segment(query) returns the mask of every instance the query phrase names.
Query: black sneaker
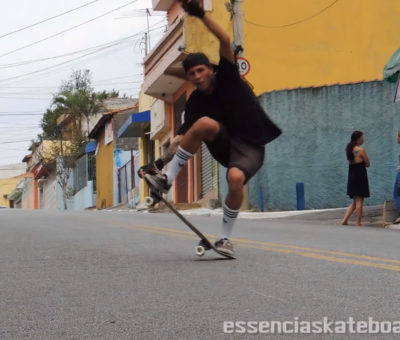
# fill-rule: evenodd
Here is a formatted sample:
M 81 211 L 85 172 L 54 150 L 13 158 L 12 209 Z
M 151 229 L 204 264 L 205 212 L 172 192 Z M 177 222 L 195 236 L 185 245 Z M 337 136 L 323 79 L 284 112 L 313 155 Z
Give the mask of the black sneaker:
M 172 185 L 168 184 L 167 177 L 165 174 L 159 173 L 157 174 L 145 174 L 144 178 L 151 188 L 158 192 L 163 193 L 168 193 L 169 190 L 171 186 Z
M 215 245 L 216 249 L 222 253 L 226 254 L 230 256 L 234 256 L 233 244 L 226 238 L 222 239 L 221 239 L 215 242 Z

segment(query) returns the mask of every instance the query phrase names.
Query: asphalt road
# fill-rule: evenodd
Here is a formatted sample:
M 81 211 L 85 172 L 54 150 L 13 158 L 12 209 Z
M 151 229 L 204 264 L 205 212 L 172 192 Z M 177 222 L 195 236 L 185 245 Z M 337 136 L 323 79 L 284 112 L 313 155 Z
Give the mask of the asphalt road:
M 371 321 L 359 329 L 400 331 L 399 299 L 400 295 L 400 231 L 375 228 L 343 227 L 314 219 L 292 218 L 256 220 L 240 219 L 235 230 L 236 260 L 225 260 L 210 251 L 202 259 L 194 255 L 197 237 L 171 214 L 162 214 L 109 211 L 64 212 L 52 211 L 29 211 L 0 209 L 0 339 L 326 339 L 393 339 L 399 336 L 394 334 L 350 334 L 356 327 L 352 321 Z M 190 216 L 190 220 L 203 231 L 212 237 L 219 231 L 220 217 Z M 346 331 L 346 334 L 301 334 L 300 331 Z M 273 321 L 278 332 L 280 323 L 282 330 L 292 334 L 271 334 Z M 321 330 L 325 318 L 330 324 Z

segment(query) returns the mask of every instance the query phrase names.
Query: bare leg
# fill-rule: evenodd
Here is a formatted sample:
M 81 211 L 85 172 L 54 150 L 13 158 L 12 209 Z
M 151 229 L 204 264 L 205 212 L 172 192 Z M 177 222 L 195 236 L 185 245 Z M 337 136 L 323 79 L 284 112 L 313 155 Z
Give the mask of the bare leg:
M 358 226 L 362 226 L 361 220 L 362 216 L 363 206 L 363 197 L 355 197 L 356 209 L 356 225 Z
M 183 137 L 180 144 L 181 148 L 185 150 L 190 153 L 194 154 L 198 150 L 201 145 L 201 141 L 211 141 L 215 138 L 218 133 L 220 128 L 218 122 L 208 117 L 202 117 L 196 121 Z
M 225 203 L 230 209 L 237 210 L 241 207 L 243 200 L 243 190 L 245 179 L 245 175 L 240 169 L 236 168 L 230 168 L 228 172 L 228 180 L 229 190 L 226 198 Z
M 341 223 L 343 225 L 347 225 L 350 217 L 355 210 L 356 209 L 355 200 L 353 200 L 353 203 L 349 205 L 345 214 L 344 218 Z

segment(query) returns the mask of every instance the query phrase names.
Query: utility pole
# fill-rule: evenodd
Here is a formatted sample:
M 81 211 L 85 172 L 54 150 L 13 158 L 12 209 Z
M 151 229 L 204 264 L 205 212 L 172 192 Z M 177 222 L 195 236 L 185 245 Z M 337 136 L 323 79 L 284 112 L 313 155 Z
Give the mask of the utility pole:
M 145 51 L 145 56 L 147 56 L 148 52 L 148 33 L 145 33 L 144 39 Z
M 239 56 L 243 56 L 244 47 L 243 32 L 243 11 L 242 6 L 243 0 L 231 0 L 231 9 L 233 24 L 233 38 L 235 53 L 235 57 Z
M 238 57 L 243 57 L 244 53 L 243 25 L 243 17 L 242 0 L 230 0 L 230 4 L 227 2 L 227 8 L 229 8 L 232 16 L 233 26 L 233 37 L 234 53 L 235 59 Z M 249 209 L 249 187 L 246 183 L 244 190 L 244 195 L 242 204 L 241 209 Z
M 151 14 L 148 8 L 146 8 L 146 12 L 147 24 L 147 30 L 148 46 L 148 51 L 152 50 L 151 49 L 150 39 L 149 26 L 149 16 L 151 16 Z M 147 46 L 147 43 L 146 44 Z M 147 56 L 147 53 L 146 54 Z

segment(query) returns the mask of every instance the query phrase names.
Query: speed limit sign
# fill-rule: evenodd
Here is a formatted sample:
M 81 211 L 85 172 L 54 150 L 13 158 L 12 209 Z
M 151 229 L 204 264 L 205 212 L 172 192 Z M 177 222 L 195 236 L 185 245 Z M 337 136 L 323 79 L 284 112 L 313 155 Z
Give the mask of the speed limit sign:
M 239 72 L 242 77 L 248 74 L 250 70 L 250 64 L 247 59 L 246 59 L 242 57 L 237 57 L 236 61 Z

